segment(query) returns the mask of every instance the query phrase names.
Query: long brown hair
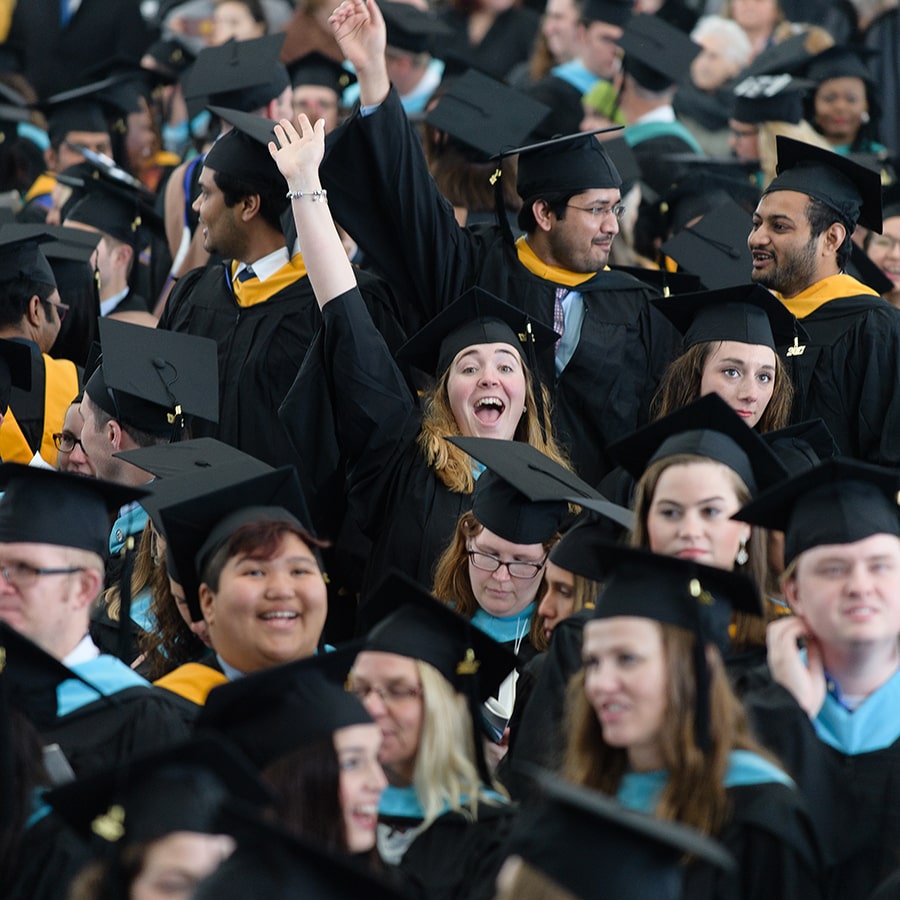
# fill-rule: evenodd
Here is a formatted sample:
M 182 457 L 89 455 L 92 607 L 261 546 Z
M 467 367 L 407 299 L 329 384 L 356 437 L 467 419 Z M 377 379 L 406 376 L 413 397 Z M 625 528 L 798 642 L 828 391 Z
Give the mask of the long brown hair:
M 425 402 L 423 421 L 418 438 L 418 443 L 428 464 L 448 489 L 456 493 L 471 493 L 474 488 L 474 478 L 470 456 L 445 439 L 449 436 L 459 436 L 461 432 L 451 409 L 448 391 L 449 368 L 441 376 Z M 540 385 L 543 401 L 543 433 L 540 425 L 531 374 L 523 359 L 522 365 L 525 376 L 525 410 L 517 425 L 513 439 L 528 443 L 562 465 L 569 467 L 564 454 L 553 436 L 550 414 L 550 398 L 546 387 Z
M 717 350 L 722 342 L 708 341 L 693 345 L 671 363 L 662 378 L 658 389 L 651 403 L 651 416 L 655 419 L 669 414 L 699 399 L 704 367 L 711 354 Z M 755 428 L 761 433 L 777 430 L 788 425 L 794 394 L 793 386 L 776 352 L 774 387 L 772 396 Z
M 670 775 L 655 813 L 657 817 L 690 825 L 708 835 L 718 834 L 730 815 L 729 803 L 723 782 L 732 750 L 748 750 L 772 760 L 753 737 L 744 708 L 731 689 L 719 651 L 712 645 L 707 646 L 706 654 L 710 677 L 709 714 L 710 748 L 706 753 L 697 746 L 695 735 L 696 685 L 693 658 L 694 636 L 687 631 L 667 624 L 660 624 L 667 671 L 667 708 L 660 735 L 664 767 Z M 584 669 L 570 679 L 567 700 L 567 744 L 563 769 L 566 777 L 573 782 L 615 796 L 628 766 L 627 749 L 606 745 L 596 713 L 586 697 Z
M 468 511 L 460 517 L 451 543 L 440 557 L 436 566 L 433 594 L 467 619 L 471 619 L 480 608 L 472 589 L 469 573 L 468 542 L 484 530 L 484 526 L 477 520 L 472 512 Z M 535 612 L 531 618 L 529 633 L 529 641 L 539 650 L 538 641 L 543 635 L 543 628 L 539 617 Z M 545 553 L 549 551 L 559 538 L 556 534 L 552 539 L 543 543 Z M 542 574 L 537 596 L 541 595 L 544 584 L 544 575 Z

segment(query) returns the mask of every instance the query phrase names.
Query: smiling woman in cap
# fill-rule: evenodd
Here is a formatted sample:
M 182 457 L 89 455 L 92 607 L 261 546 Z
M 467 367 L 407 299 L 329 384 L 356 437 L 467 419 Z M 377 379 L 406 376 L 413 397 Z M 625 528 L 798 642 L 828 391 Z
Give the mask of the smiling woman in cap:
M 322 311 L 324 330 L 316 362 L 325 368 L 341 451 L 347 459 L 349 512 L 374 545 L 368 560 L 365 580 L 370 586 L 391 566 L 430 584 L 433 564 L 446 545 L 454 524 L 470 506 L 477 470 L 469 456 L 446 439 L 457 434 L 533 444 L 559 462 L 562 458 L 550 428 L 545 391 L 533 378 L 533 354 L 555 341 L 555 333 L 518 309 L 478 288 L 470 289 L 408 340 L 397 356 L 437 379 L 420 412 L 415 398 L 362 303 L 354 273 L 336 233 L 317 172 L 324 150 L 324 124 L 321 119 L 314 127 L 300 115 L 301 134 L 286 120 L 276 127 L 277 143 L 269 146 L 286 182 L 310 280 Z
M 740 576 L 683 560 L 591 541 L 580 545 L 576 528 L 566 539 L 575 538 L 559 556 L 579 572 L 605 581 L 605 587 L 584 630 L 583 675 L 570 684 L 570 730 L 563 772 L 569 780 L 615 797 L 626 807 L 690 826 L 721 841 L 739 863 L 734 873 L 711 872 L 706 862 L 694 859 L 684 868 L 684 896 L 694 898 L 733 897 L 755 900 L 776 896 L 823 897 L 819 857 L 806 812 L 792 781 L 753 738 L 745 712 L 730 688 L 722 659 L 732 608 L 756 615 L 760 610 L 756 587 Z M 757 817 L 756 808 L 765 808 L 765 816 Z

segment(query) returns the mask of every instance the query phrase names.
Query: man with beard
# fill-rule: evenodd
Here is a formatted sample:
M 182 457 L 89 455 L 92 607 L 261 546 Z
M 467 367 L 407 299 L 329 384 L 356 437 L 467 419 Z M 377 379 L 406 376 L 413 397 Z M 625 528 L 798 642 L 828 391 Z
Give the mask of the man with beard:
M 900 312 L 881 299 L 875 291 L 844 272 L 852 247 L 851 236 L 857 223 L 880 233 L 882 225 L 880 177 L 877 173 L 827 150 L 779 136 L 777 140 L 778 174 L 766 190 L 754 214 L 748 244 L 753 258 L 751 279 L 773 291 L 809 333 L 809 341 L 785 349 L 785 362 L 796 387 L 793 416 L 796 422 L 821 416 L 829 427 L 843 455 L 892 467 L 900 462 Z

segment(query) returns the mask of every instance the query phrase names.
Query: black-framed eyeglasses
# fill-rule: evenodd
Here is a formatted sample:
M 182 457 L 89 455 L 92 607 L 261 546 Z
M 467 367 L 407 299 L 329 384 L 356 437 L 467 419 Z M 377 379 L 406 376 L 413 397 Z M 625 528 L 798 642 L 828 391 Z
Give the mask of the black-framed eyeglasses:
M 0 575 L 10 585 L 19 589 L 25 589 L 34 585 L 39 577 L 57 575 L 68 575 L 83 571 L 83 567 L 49 568 L 35 567 L 23 562 L 0 563 Z
M 77 446 L 81 447 L 82 452 L 86 453 L 84 446 L 81 440 L 69 432 L 63 432 L 59 433 L 53 433 L 52 438 L 55 446 L 58 451 L 66 453 L 71 453 Z
M 422 696 L 422 685 L 416 686 L 407 685 L 400 683 L 393 683 L 382 686 L 375 686 L 362 683 L 351 683 L 349 690 L 359 701 L 364 703 L 366 699 L 371 693 L 376 694 L 386 705 L 398 704 Z
M 47 299 L 45 302 L 54 307 L 57 311 L 60 323 L 63 322 L 70 308 L 68 304 Z
M 599 206 L 583 207 L 572 204 L 566 204 L 567 208 L 571 208 L 588 213 L 594 218 L 601 218 L 609 216 L 614 216 L 620 222 L 627 208 L 623 205 L 619 204 L 611 206 Z
M 475 550 L 468 550 L 467 553 L 472 564 L 477 569 L 488 572 L 495 572 L 505 565 L 510 576 L 518 578 L 531 579 L 537 576 L 543 569 L 546 562 L 546 557 L 540 562 L 506 561 L 490 554 Z

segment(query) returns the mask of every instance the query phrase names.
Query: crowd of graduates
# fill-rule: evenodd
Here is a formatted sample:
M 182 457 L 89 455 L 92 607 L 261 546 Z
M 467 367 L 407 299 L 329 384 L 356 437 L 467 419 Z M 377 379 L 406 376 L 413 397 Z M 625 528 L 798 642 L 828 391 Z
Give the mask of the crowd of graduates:
M 0 714 L 0 898 L 39 900 L 338 897 L 756 900 L 887 900 L 900 896 L 900 196 L 897 182 L 898 7 L 857 2 L 550 0 L 540 10 L 502 0 L 423 2 L 235 0 L 108 4 L 102 0 L 19 0 L 0 8 Z

